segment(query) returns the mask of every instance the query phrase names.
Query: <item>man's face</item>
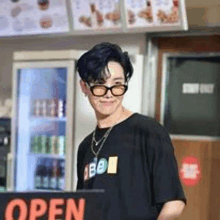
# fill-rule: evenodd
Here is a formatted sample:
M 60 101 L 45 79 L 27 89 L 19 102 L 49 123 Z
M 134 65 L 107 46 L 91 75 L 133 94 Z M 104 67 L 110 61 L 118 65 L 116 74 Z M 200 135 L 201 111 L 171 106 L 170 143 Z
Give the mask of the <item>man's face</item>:
M 93 95 L 89 87 L 85 82 L 81 82 L 81 86 L 84 93 L 88 95 L 88 100 L 89 98 L 90 103 L 95 111 L 99 116 L 104 116 L 104 117 L 108 116 L 112 114 L 122 105 L 123 95 L 119 96 L 115 96 L 112 94 L 110 90 L 103 96 L 99 97 Z M 124 85 L 125 83 L 124 71 L 122 67 L 119 63 L 112 61 L 111 60 L 108 64 L 109 73 L 107 78 L 104 82 L 99 82 L 91 83 L 90 86 L 99 85 L 103 85 L 109 87 L 116 85 Z

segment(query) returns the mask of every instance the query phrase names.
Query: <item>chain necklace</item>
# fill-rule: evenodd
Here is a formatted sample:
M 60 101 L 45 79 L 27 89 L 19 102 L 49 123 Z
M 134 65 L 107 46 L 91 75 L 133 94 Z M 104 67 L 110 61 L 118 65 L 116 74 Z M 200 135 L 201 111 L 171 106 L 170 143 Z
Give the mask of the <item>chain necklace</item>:
M 93 138 L 92 136 L 93 140 L 93 141 L 95 144 L 96 147 L 105 137 L 108 133 L 108 129 L 106 132 L 103 136 L 99 141 L 96 141 L 95 137 L 96 129 L 93 133 Z
M 98 141 L 95 140 L 95 137 L 96 129 L 94 130 L 91 142 L 91 150 L 92 152 L 95 156 L 94 160 L 96 164 L 97 162 L 97 160 L 99 153 L 101 150 L 107 138 L 113 127 L 114 127 L 118 120 L 106 131 L 106 132 L 102 138 Z M 94 151 L 93 146 L 93 142 L 94 142 L 96 146 L 101 142 L 102 140 L 102 142 L 98 150 L 97 151 L 97 152 Z M 124 108 L 120 115 L 119 120 L 122 114 L 123 111 L 124 113 Z
M 97 151 L 97 152 L 94 151 L 93 146 L 94 138 L 95 134 L 95 130 L 93 133 L 93 137 L 91 143 L 91 150 L 95 156 L 94 160 L 95 160 L 96 163 L 97 161 L 97 160 L 99 153 L 101 150 L 106 140 L 109 135 L 109 134 L 112 129 L 114 125 L 112 126 L 108 129 L 103 137 L 103 140 L 98 150 Z

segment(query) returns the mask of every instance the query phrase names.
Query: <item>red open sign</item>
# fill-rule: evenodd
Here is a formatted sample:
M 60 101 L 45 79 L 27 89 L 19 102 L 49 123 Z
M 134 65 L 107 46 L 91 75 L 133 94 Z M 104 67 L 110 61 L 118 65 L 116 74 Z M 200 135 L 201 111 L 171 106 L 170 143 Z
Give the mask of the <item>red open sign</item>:
M 5 219 L 9 220 L 13 220 L 14 218 L 14 212 L 16 207 L 20 208 L 19 209 L 19 220 L 26 220 L 27 218 L 31 220 L 35 220 L 43 216 L 47 213 L 48 217 L 48 220 L 54 220 L 65 213 L 65 219 L 68 220 L 74 219 L 77 220 L 83 220 L 84 218 L 84 214 L 86 202 L 85 199 L 81 199 L 80 198 L 78 208 L 74 199 L 67 199 L 67 201 L 63 198 L 56 198 L 49 200 L 49 204 L 45 199 L 35 198 L 37 199 L 32 199 L 29 204 L 23 199 L 14 199 L 9 202 L 6 207 L 5 214 Z M 63 206 L 67 209 L 65 210 L 58 206 L 65 205 L 65 201 L 67 206 Z
M 89 191 L 71 192 L 42 192 L 14 193 L 10 192 L 2 193 L 0 199 L 1 204 L 0 209 L 0 216 L 4 216 L 4 220 L 15 220 L 13 219 L 22 220 L 53 220 L 57 219 L 74 220 L 90 220 L 103 219 L 103 203 L 104 190 L 97 191 L 87 190 Z

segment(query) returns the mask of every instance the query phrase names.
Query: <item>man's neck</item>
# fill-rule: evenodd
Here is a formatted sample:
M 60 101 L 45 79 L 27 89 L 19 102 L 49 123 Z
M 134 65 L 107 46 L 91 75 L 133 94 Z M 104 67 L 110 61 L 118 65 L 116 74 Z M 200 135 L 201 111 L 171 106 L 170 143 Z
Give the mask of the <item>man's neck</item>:
M 132 114 L 132 112 L 126 109 L 122 106 L 120 107 L 111 115 L 104 117 L 102 117 L 98 115 L 96 115 L 97 117 L 97 124 L 99 128 L 105 128 L 113 126 L 118 123 L 124 120 Z

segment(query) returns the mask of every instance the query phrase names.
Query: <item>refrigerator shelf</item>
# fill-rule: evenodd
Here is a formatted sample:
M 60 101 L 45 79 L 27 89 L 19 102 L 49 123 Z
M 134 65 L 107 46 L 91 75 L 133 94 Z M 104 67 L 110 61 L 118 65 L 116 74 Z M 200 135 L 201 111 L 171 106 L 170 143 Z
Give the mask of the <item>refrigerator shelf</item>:
M 28 154 L 29 156 L 40 157 L 48 158 L 61 159 L 65 159 L 65 155 L 51 154 L 36 153 L 30 153 Z
M 59 189 L 56 190 L 52 189 L 36 189 L 32 190 L 27 190 L 27 192 L 37 193 L 42 192 L 65 192 L 63 190 Z
M 65 121 L 68 119 L 65 117 L 61 118 L 55 117 L 41 117 L 33 116 L 29 118 L 32 120 L 45 120 L 49 121 L 47 120 L 54 121 Z

